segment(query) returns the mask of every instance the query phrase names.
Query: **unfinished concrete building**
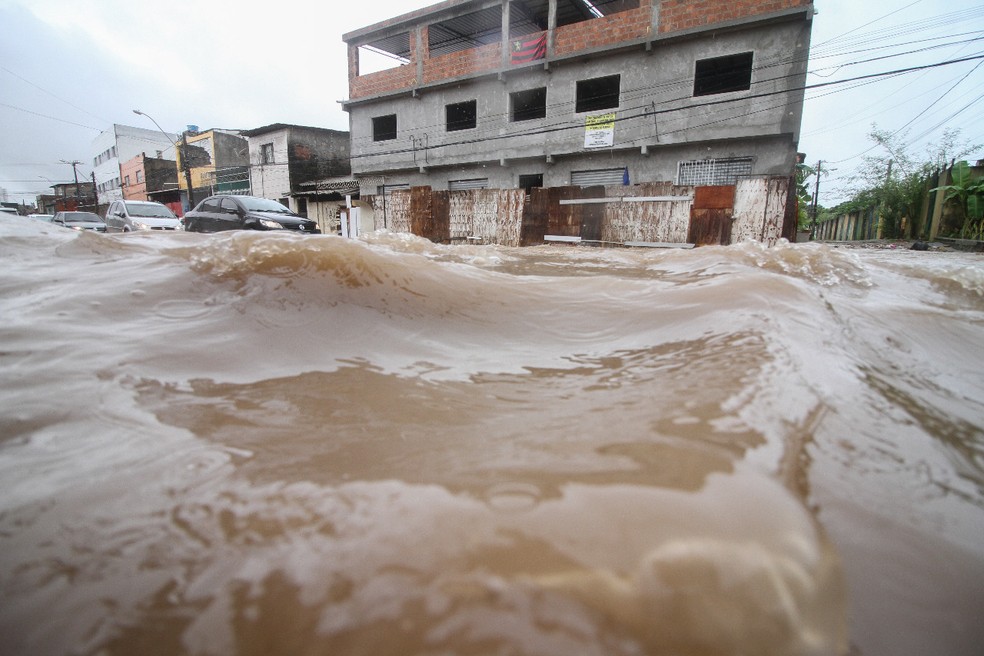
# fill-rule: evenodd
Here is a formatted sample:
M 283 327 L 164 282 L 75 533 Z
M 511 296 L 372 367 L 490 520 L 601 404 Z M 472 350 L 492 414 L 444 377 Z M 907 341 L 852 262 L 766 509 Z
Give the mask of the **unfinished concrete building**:
M 345 34 L 349 59 L 349 98 L 342 103 L 350 115 L 352 171 L 364 196 L 420 186 L 442 191 L 632 184 L 664 182 L 680 186 L 732 185 L 745 176 L 791 176 L 796 160 L 813 11 L 811 0 L 450 0 Z

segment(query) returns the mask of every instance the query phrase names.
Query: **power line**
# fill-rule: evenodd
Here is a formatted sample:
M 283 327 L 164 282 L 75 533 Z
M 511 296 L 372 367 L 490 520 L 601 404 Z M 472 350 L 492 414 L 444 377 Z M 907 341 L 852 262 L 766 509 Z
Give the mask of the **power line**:
M 36 84 L 5 67 L 0 66 L 0 69 L 9 74 L 19 79 L 25 83 L 62 102 L 79 111 L 99 120 L 109 123 L 106 119 L 95 115 L 46 89 Z
M 688 76 L 664 81 L 657 84 L 639 87 L 624 92 L 621 97 L 627 101 L 646 98 L 653 92 L 683 85 L 691 86 L 694 77 Z M 944 44 L 851 62 L 839 65 L 838 68 L 860 65 L 886 59 L 919 53 L 938 48 L 971 43 L 984 39 L 984 36 L 978 38 Z M 765 62 L 753 68 L 753 72 L 804 61 L 806 56 L 789 57 Z M 756 80 L 752 84 L 760 86 L 803 76 L 805 74 L 812 74 L 816 71 L 798 71 L 784 75 Z M 548 109 L 552 112 L 563 111 L 576 103 L 576 99 L 548 105 Z M 511 113 L 507 111 L 482 115 L 483 121 L 493 121 L 507 117 Z M 690 99 L 693 95 L 689 92 L 685 95 L 658 101 L 661 106 Z M 415 125 L 414 130 L 418 133 L 428 130 L 440 130 L 444 125 L 440 123 L 423 125 Z M 375 141 L 368 135 L 364 137 L 352 138 L 352 143 L 360 146 L 367 145 Z M 879 49 L 909 45 L 909 43 L 886 45 Z M 625 108 L 621 111 L 635 111 L 643 106 Z M 487 138 L 493 138 L 494 135 L 490 134 Z M 442 144 L 435 144 L 435 148 Z M 650 105 L 651 101 L 644 104 Z
M 43 114 L 12 105 L 5 103 L 0 103 L 0 106 L 6 107 L 12 109 L 44 118 L 84 128 L 101 132 L 101 128 L 90 126 Z
M 964 62 L 984 59 L 984 53 L 937 63 L 863 75 L 841 80 L 811 84 L 774 91 L 745 95 L 739 98 L 732 98 L 694 103 L 681 107 L 662 109 L 645 109 L 644 113 L 614 118 L 615 123 L 642 118 L 649 118 L 670 113 L 732 104 L 762 98 L 833 86 L 852 82 L 882 78 L 941 67 Z M 583 129 L 583 125 L 567 123 L 550 127 L 512 133 L 483 136 L 452 142 L 409 148 L 404 148 L 350 155 L 352 159 L 402 154 L 411 152 L 433 150 L 439 148 L 474 144 L 479 142 L 509 139 L 524 136 L 534 136 L 575 129 Z M 633 108 L 639 110 L 644 108 Z
M 893 137 L 901 132 L 922 116 L 951 92 L 965 80 L 974 72 L 984 65 L 984 61 L 977 64 L 974 68 L 963 76 L 953 85 L 920 112 L 907 122 L 889 135 L 889 138 Z M 846 162 L 865 154 L 881 145 L 877 143 L 869 148 L 853 156 L 844 159 L 831 162 L 831 164 L 838 164 Z M 929 134 L 935 127 L 925 133 Z M 918 137 L 913 140 L 916 141 L 922 137 Z

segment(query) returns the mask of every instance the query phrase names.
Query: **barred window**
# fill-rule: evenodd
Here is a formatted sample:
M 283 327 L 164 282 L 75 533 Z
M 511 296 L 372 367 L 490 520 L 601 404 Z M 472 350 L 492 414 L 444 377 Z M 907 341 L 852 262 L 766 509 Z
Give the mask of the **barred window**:
M 732 158 L 697 160 L 679 162 L 677 184 L 692 186 L 717 185 L 735 185 L 739 176 L 750 175 L 752 171 L 752 157 L 737 157 Z

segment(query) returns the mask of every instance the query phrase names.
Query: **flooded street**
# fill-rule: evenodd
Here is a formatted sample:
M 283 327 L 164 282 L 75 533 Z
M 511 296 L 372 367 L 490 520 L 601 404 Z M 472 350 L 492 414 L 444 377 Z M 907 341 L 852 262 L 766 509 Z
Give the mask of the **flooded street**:
M 439 246 L 408 235 L 377 233 L 362 240 L 255 233 L 98 236 L 23 221 L 0 223 L 2 350 L 0 361 L 0 638 L 10 654 L 596 654 L 601 655 L 980 654 L 984 629 L 984 256 L 970 253 L 850 250 L 814 244 L 645 250 L 544 247 Z

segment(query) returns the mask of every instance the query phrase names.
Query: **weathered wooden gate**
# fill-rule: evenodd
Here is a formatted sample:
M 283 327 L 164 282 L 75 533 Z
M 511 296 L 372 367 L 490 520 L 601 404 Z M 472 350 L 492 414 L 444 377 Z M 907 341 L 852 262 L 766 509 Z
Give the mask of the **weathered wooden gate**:
M 720 186 L 704 186 L 695 188 L 694 199 L 687 238 L 687 242 L 697 246 L 710 245 L 727 245 L 731 243 L 735 186 L 729 185 Z

